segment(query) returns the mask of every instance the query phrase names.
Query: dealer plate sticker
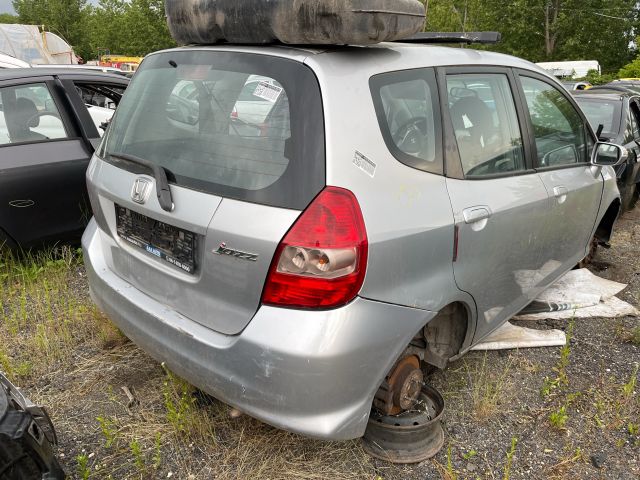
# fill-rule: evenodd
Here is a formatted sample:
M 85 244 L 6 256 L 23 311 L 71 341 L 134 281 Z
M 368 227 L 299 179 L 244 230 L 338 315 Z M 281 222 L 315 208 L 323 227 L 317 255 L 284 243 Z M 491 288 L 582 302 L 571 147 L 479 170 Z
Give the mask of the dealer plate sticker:
M 253 94 L 255 96 L 269 101 L 274 103 L 277 101 L 283 90 L 283 88 L 261 81 L 256 88 Z
M 356 150 L 353 161 L 354 165 L 366 173 L 373 178 L 375 174 L 376 168 L 376 164 L 371 160 L 361 153 Z

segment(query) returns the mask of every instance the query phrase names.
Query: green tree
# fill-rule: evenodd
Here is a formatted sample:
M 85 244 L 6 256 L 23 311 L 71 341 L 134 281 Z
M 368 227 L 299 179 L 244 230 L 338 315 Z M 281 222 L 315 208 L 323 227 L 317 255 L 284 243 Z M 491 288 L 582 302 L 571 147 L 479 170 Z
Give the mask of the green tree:
M 619 78 L 640 78 L 640 55 L 637 58 L 628 64 L 622 67 L 618 73 Z
M 633 33 L 639 25 L 640 4 L 634 0 L 515 0 L 508 2 L 501 0 L 424 0 L 428 9 L 427 30 L 437 31 L 464 30 L 496 30 L 502 33 L 502 42 L 490 49 L 522 57 L 532 61 L 559 60 L 598 60 L 605 71 L 615 72 L 635 55 L 634 50 L 630 47 Z
M 0 23 L 3 24 L 12 24 L 19 23 L 19 18 L 18 16 L 7 13 L 0 13 Z
M 132 55 L 144 55 L 153 51 L 174 46 L 174 42 L 170 35 L 164 14 L 164 0 L 101 0 L 98 6 L 92 9 L 88 25 L 88 29 L 90 33 L 90 48 L 95 55 L 106 50 L 113 54 Z

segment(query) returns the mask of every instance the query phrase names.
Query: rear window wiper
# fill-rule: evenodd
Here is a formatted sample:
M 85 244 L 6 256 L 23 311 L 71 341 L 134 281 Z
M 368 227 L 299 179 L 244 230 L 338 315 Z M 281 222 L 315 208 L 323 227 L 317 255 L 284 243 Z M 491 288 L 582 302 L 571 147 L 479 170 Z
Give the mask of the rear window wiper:
M 126 161 L 147 167 L 151 170 L 156 181 L 156 191 L 158 200 L 161 207 L 165 211 L 170 212 L 174 210 L 174 206 L 170 189 L 167 177 L 167 171 L 165 168 L 150 161 L 136 156 L 122 153 L 109 153 L 109 156 Z

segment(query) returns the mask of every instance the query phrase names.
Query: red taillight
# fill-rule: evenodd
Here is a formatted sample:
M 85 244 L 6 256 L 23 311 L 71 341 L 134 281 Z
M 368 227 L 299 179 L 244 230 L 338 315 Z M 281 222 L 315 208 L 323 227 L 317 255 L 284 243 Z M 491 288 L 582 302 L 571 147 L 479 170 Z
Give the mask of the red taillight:
M 326 187 L 314 200 L 298 219 L 282 241 L 276 251 L 265 286 L 262 302 L 266 304 L 298 308 L 334 308 L 348 303 L 356 296 L 362 285 L 366 271 L 368 243 L 363 217 L 358 203 L 354 195 L 348 190 L 336 187 Z

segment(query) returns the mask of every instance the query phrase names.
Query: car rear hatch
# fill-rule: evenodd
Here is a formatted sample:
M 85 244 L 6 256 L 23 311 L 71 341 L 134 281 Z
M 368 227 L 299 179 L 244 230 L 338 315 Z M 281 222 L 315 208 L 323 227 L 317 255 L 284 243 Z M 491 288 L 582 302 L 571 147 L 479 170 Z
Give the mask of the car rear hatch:
M 325 186 L 324 129 L 320 90 L 313 72 L 299 61 L 275 56 L 207 49 L 183 49 L 153 54 L 144 61 L 123 98 L 88 173 L 89 190 L 95 217 L 100 227 L 107 264 L 119 276 L 168 308 L 219 332 L 236 335 L 246 326 L 258 308 L 272 258 L 281 240 L 302 211 Z M 169 182 L 170 202 L 157 196 L 165 174 Z

